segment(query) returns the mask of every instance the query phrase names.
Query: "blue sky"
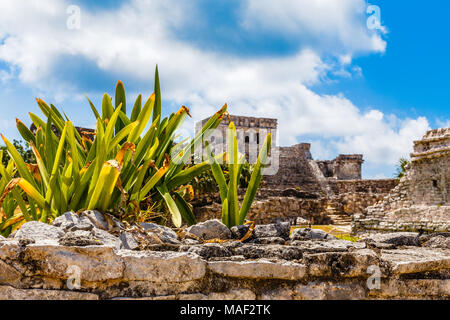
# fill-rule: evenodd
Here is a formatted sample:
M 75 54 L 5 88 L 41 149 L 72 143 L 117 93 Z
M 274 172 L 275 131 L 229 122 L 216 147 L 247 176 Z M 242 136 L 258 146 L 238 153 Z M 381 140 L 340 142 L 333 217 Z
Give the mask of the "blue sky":
M 411 152 L 413 140 L 420 138 L 428 129 L 450 125 L 449 50 L 447 14 L 450 4 L 443 1 L 411 2 L 379 0 L 368 3 L 363 0 L 277 0 L 163 0 L 96 1 L 66 0 L 19 1 L 8 0 L 0 2 L 0 132 L 11 138 L 18 138 L 15 126 L 15 117 L 29 123 L 27 112 L 40 113 L 33 98 L 40 97 L 61 107 L 79 126 L 94 126 L 89 106 L 83 97 L 85 93 L 99 106 L 103 92 L 112 94 L 116 81 L 121 78 L 131 101 L 139 92 L 148 95 L 152 92 L 154 65 L 159 64 L 166 115 L 183 104 L 190 107 L 194 119 L 187 122 L 184 130 L 186 134 L 192 132 L 193 122 L 210 115 L 227 101 L 231 113 L 278 118 L 280 130 L 278 136 L 280 146 L 311 141 L 313 157 L 317 159 L 332 159 L 340 153 L 363 153 L 366 161 L 363 167 L 363 175 L 367 178 L 392 177 L 397 160 Z M 380 28 L 372 29 L 366 25 L 372 14 L 366 12 L 369 5 L 378 5 L 381 15 Z M 72 20 L 74 13 L 68 9 L 71 4 L 80 8 L 79 20 Z M 80 28 L 67 28 L 67 20 L 80 22 Z

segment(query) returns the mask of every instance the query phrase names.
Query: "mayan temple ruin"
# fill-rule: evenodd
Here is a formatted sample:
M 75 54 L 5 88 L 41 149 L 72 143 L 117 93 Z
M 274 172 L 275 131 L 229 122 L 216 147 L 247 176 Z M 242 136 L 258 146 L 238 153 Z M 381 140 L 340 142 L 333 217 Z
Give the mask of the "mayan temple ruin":
M 398 183 L 395 179 L 362 180 L 362 174 L 363 154 L 339 155 L 333 160 L 313 160 L 310 150 L 311 145 L 307 143 L 302 143 L 289 147 L 280 147 L 276 146 L 277 119 L 248 117 L 231 115 L 229 119 L 225 117 L 217 131 L 209 138 L 216 153 L 225 152 L 226 144 L 227 130 L 230 120 L 234 123 L 237 129 L 239 150 L 244 150 L 251 164 L 255 162 L 260 145 L 268 132 L 272 133 L 271 165 L 273 170 L 269 175 L 264 176 L 263 184 L 258 193 L 258 201 L 254 203 L 250 213 L 249 218 L 260 223 L 269 223 L 278 221 L 289 220 L 295 223 L 297 218 L 301 217 L 315 224 L 327 224 L 350 225 L 352 216 L 357 213 L 362 213 L 369 206 L 374 204 L 384 198 Z M 217 198 L 208 205 L 195 208 L 197 218 L 202 221 L 215 217 L 220 217 L 221 207 Z M 208 119 L 197 122 L 196 127 L 197 132 Z
M 365 230 L 388 231 L 397 231 L 448 232 L 450 228 L 450 128 L 428 131 L 421 140 L 414 142 L 414 151 L 411 155 L 411 161 L 407 168 L 406 173 L 397 186 L 386 196 L 382 202 L 370 207 L 360 216 L 356 216 L 353 227 L 355 231 Z

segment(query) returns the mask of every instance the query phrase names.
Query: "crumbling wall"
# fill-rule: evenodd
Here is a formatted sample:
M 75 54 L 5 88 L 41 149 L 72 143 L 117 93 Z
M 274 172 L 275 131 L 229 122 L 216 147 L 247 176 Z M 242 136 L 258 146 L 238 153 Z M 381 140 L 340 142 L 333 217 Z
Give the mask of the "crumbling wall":
M 427 232 L 440 231 L 448 231 L 450 227 L 450 199 L 449 195 L 450 185 L 450 128 L 432 130 L 426 133 L 422 140 L 414 142 L 414 151 L 411 155 L 411 162 L 407 167 L 406 174 L 400 181 L 399 185 L 380 203 L 368 208 L 363 215 L 355 217 L 353 228 L 354 232 L 365 230 L 381 230 L 385 231 L 404 230 L 414 231 L 419 230 Z

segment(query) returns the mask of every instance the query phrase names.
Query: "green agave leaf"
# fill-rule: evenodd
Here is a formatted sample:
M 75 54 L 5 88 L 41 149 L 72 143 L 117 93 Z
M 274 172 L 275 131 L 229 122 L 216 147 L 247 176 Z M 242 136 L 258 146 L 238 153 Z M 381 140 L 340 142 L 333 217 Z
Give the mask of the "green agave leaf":
M 177 205 L 164 184 L 161 185 L 156 188 L 163 198 L 171 214 L 172 221 L 175 226 L 175 227 L 179 228 L 181 227 L 182 219 L 181 214 Z
M 252 174 L 250 180 L 249 185 L 243 200 L 240 211 L 239 215 L 239 219 L 238 223 L 241 224 L 243 223 L 248 212 L 254 199 L 263 175 L 263 169 L 267 162 L 268 156 L 270 150 L 271 144 L 271 134 L 269 133 L 266 137 L 264 141 L 263 145 L 258 156 L 257 162 L 255 166 Z
M 196 220 L 195 216 L 192 211 L 191 207 L 189 206 L 185 200 L 179 193 L 175 192 L 174 194 L 175 198 L 175 202 L 178 208 L 183 219 L 187 222 L 189 226 L 196 224 Z

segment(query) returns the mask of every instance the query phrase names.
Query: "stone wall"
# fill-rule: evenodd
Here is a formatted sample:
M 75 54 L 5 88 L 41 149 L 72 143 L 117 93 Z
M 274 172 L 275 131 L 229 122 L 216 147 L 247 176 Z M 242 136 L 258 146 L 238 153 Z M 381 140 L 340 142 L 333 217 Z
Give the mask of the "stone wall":
M 307 220 L 314 224 L 328 224 L 330 221 L 326 214 L 327 203 L 325 199 L 304 199 L 292 197 L 285 197 L 279 196 L 255 201 L 252 206 L 247 216 L 247 220 L 253 221 L 259 224 L 273 223 L 279 221 L 292 221 L 294 224 L 297 218 L 302 218 Z M 194 212 L 198 222 L 205 221 L 211 219 L 221 219 L 222 209 L 222 204 L 214 203 L 211 205 L 195 208 Z
M 67 213 L 65 220 L 57 222 L 60 227 L 31 222 L 24 225 L 14 237 L 6 239 L 0 237 L 0 300 L 52 299 L 76 300 L 119 299 L 178 300 L 262 300 L 385 299 L 450 299 L 450 244 L 448 235 L 420 236 L 416 234 L 394 234 L 387 237 L 369 238 L 359 242 L 339 240 L 325 233 L 307 229 L 296 230 L 286 239 L 289 234 L 284 225 L 274 225 L 256 226 L 254 233 L 255 240 L 246 243 L 228 238 L 219 243 L 203 243 L 189 239 L 181 239 L 172 231 L 162 231 L 165 227 L 152 227 L 146 231 L 152 240 L 157 235 L 164 240 L 164 232 L 171 233 L 172 244 L 165 243 L 149 245 L 144 249 L 129 250 L 116 245 L 128 243 L 126 229 L 119 238 L 111 234 L 105 237 L 106 230 L 101 230 L 91 225 L 91 235 L 100 234 L 104 237 L 95 244 L 91 241 L 87 242 L 86 231 L 69 231 L 76 227 L 85 229 L 87 220 L 71 223 L 76 220 L 66 220 L 75 213 Z M 208 229 L 212 237 L 224 228 L 230 233 L 226 227 L 217 222 L 209 222 L 216 230 Z M 187 229 L 201 237 L 206 227 L 204 223 Z M 379 275 L 379 284 L 370 279 L 375 273 Z M 265 241 L 270 242 L 276 240 L 280 244 L 260 244 Z
M 450 128 L 433 130 L 426 133 L 423 139 L 414 143 L 414 151 L 411 155 L 411 161 L 406 170 L 406 174 L 395 189 L 378 204 L 368 208 L 362 215 L 355 217 L 353 228 L 355 232 L 366 230 L 380 230 L 384 231 L 403 230 L 409 230 L 414 231 L 419 230 L 427 232 L 444 231 L 450 230 L 450 199 L 449 195 L 450 185 Z
M 328 198 L 328 203 L 333 209 L 335 213 L 349 215 L 363 213 L 366 208 L 375 204 L 384 199 L 385 196 L 397 185 L 398 181 L 394 179 L 381 179 L 379 180 L 330 180 L 329 183 L 332 193 Z
M 318 193 L 307 191 L 301 191 L 305 188 L 274 189 L 271 185 L 259 189 L 254 203 L 247 218 L 260 223 L 271 223 L 277 221 L 295 221 L 295 218 L 302 218 L 310 221 L 314 224 L 326 224 L 333 223 L 331 215 L 344 215 L 350 218 L 355 214 L 363 213 L 366 208 L 382 200 L 396 186 L 397 181 L 393 179 L 375 180 L 337 180 L 332 179 L 327 180 L 328 194 L 324 192 Z M 219 194 L 206 195 L 201 199 L 197 199 L 194 211 L 198 221 L 204 221 L 213 218 L 221 218 L 221 208 Z M 239 195 L 242 201 L 245 190 L 241 190 Z

